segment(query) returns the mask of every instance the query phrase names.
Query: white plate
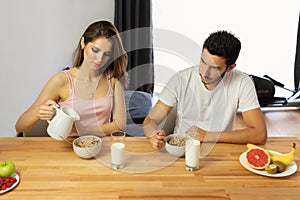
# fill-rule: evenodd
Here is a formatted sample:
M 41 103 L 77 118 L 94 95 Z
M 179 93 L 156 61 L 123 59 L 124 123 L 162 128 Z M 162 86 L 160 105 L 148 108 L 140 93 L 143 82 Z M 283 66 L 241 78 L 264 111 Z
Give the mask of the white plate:
M 294 160 L 290 165 L 288 165 L 285 171 L 280 173 L 270 174 L 266 172 L 266 171 L 262 169 L 263 170 L 258 170 L 253 168 L 247 164 L 246 157 L 246 152 L 245 152 L 241 154 L 239 160 L 242 166 L 249 170 L 250 171 L 257 174 L 265 176 L 274 177 L 283 177 L 291 175 L 297 171 L 297 165 Z M 280 153 L 273 151 L 272 152 L 280 154 Z M 269 149 L 268 151 L 270 151 Z
M 16 177 L 16 182 L 9 188 L 7 188 L 6 190 L 2 190 L 1 189 L 0 194 L 7 192 L 11 190 L 17 186 L 20 180 L 19 176 L 16 172 L 13 176 L 15 179 Z

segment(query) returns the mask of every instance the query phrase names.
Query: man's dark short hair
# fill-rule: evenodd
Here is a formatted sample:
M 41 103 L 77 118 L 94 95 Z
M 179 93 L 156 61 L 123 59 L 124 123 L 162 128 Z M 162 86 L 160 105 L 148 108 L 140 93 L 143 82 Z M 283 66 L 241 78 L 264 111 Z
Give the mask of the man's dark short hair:
M 236 62 L 237 58 L 238 58 L 241 47 L 241 43 L 239 39 L 237 38 L 232 34 L 226 31 L 222 30 L 223 31 L 218 31 L 210 34 L 208 38 L 204 41 L 203 49 L 206 48 L 209 52 L 210 54 L 220 56 L 226 59 L 226 63 L 227 67 L 228 67 Z

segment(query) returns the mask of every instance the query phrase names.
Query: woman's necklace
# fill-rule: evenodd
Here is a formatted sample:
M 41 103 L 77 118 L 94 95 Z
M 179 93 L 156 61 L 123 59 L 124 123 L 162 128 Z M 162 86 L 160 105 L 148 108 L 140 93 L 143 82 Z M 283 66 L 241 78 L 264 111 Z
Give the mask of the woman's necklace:
M 95 99 L 95 95 L 98 87 L 98 84 L 100 80 L 100 77 L 99 80 L 93 81 L 83 81 L 85 82 L 84 85 L 85 89 L 84 90 L 86 93 L 86 97 L 89 99 Z
M 90 100 L 95 99 L 98 86 L 102 76 L 102 74 L 94 78 L 89 80 L 83 76 L 79 71 L 78 73 L 75 84 L 75 92 L 77 96 L 83 99 L 87 99 Z

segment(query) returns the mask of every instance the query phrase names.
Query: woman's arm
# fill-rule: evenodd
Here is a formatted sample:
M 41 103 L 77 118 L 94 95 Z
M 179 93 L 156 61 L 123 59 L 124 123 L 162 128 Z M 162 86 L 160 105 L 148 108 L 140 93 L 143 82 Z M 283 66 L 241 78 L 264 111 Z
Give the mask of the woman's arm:
M 113 117 L 111 123 L 104 124 L 100 126 L 100 127 L 105 135 L 110 135 L 111 132 L 121 130 L 121 131 L 125 130 L 126 124 L 126 110 L 124 94 L 124 89 L 121 83 L 116 79 L 112 79 L 112 82 L 114 90 L 113 109 Z
M 56 74 L 50 78 L 40 93 L 38 97 L 35 101 L 18 119 L 15 125 L 15 128 L 17 132 L 24 132 L 30 130 L 35 124 L 39 120 L 48 120 L 52 118 L 55 112 L 51 105 L 56 105 L 59 100 L 61 96 L 60 94 L 63 92 L 63 87 L 65 84 L 65 79 L 66 81 L 65 75 L 61 72 L 57 74 Z

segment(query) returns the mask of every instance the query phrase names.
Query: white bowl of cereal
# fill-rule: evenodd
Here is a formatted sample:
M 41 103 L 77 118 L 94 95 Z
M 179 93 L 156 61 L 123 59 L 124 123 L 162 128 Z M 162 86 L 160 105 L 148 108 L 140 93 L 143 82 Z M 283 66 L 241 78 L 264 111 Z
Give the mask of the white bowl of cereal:
M 185 153 L 185 143 L 186 139 L 185 136 L 175 135 L 176 134 L 171 134 L 166 137 L 166 143 L 165 147 L 168 153 L 169 153 L 174 156 L 179 157 L 183 156 Z
M 84 159 L 88 159 L 96 156 L 101 150 L 102 146 L 102 141 L 100 137 L 94 136 L 90 135 L 92 136 L 81 136 L 73 140 L 73 149 L 75 153 L 75 154 Z

